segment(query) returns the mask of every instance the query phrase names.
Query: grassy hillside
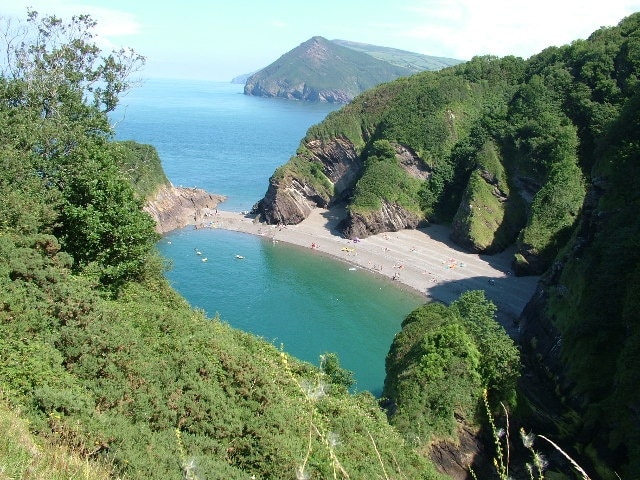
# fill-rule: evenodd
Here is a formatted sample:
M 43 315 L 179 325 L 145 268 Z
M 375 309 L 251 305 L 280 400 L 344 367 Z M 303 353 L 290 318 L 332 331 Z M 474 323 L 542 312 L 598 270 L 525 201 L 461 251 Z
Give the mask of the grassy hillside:
M 347 101 L 363 91 L 385 82 L 414 73 L 408 69 L 377 59 L 367 54 L 333 43 L 322 37 L 314 37 L 285 54 L 273 63 L 249 77 L 245 85 L 245 93 L 253 95 L 286 97 L 306 100 Z
M 91 56 L 90 20 L 80 16 L 68 22 L 32 14 L 27 25 L 48 39 L 39 49 L 17 43 L 8 60 L 31 59 L 29 71 L 16 70 L 39 82 L 36 89 L 21 76 L 0 76 L 0 235 L 0 418 L 5 436 L 0 443 L 0 476 L 14 478 L 246 479 L 251 478 L 369 478 L 388 476 L 431 479 L 442 478 L 433 467 L 405 444 L 370 394 L 351 395 L 347 390 L 349 375 L 330 354 L 319 367 L 295 360 L 269 343 L 194 311 L 164 280 L 164 262 L 156 253 L 153 223 L 141 210 L 142 198 L 166 181 L 153 148 L 129 142 L 113 142 L 106 114 L 118 104 L 113 94 L 128 85 L 121 72 L 133 71 L 140 57 L 119 57 L 122 64 Z M 85 103 L 87 88 L 96 77 L 102 82 L 94 103 Z M 72 33 L 70 43 L 56 41 Z M 79 63 L 88 67 L 80 73 L 75 68 Z
M 450 58 L 426 55 L 398 49 L 345 40 L 333 39 L 332 42 L 343 46 L 349 48 L 366 53 L 378 59 L 410 70 L 416 73 L 422 71 L 435 71 L 464 62 L 464 61 Z

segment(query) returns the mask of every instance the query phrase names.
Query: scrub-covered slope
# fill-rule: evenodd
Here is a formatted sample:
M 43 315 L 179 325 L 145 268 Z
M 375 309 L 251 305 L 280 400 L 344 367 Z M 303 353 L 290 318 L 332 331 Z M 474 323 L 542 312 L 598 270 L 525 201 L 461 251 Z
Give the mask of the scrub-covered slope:
M 431 464 L 415 454 L 388 423 L 371 394 L 350 395 L 347 391 L 348 378 L 333 355 L 326 356 L 320 368 L 295 360 L 263 340 L 234 329 L 193 309 L 170 288 L 163 275 L 163 262 L 155 250 L 156 236 L 152 219 L 142 211 L 143 197 L 167 182 L 151 147 L 113 142 L 107 115 L 117 104 L 117 95 L 130 85 L 125 72 L 134 72 L 141 58 L 124 54 L 103 58 L 91 40 L 92 20 L 84 15 L 65 21 L 30 13 L 23 42 L 12 43 L 7 53 L 12 68 L 0 73 L 0 243 L 0 417 L 7 409 L 19 418 L 0 440 L 1 471 L 22 478 L 27 465 L 30 474 L 48 478 L 52 469 L 58 478 L 103 477 L 139 479 L 372 478 L 388 475 L 409 478 L 439 478 Z M 56 453 L 61 462 L 82 462 L 83 469 L 40 466 Z M 31 434 L 21 439 L 8 437 L 28 424 Z
M 453 240 L 471 251 L 492 253 L 516 242 L 519 249 L 513 264 L 518 273 L 543 273 L 568 238 L 580 212 L 594 159 L 594 149 L 633 92 L 638 66 L 633 45 L 632 26 L 636 19 L 634 15 L 617 27 L 602 29 L 588 38 L 560 48 L 552 47 L 526 61 L 513 57 L 480 57 L 440 72 L 425 72 L 371 89 L 309 130 L 292 159 L 273 173 L 267 192 L 256 208 L 268 222 L 297 223 L 307 216 L 311 208 L 346 202 L 350 212 L 342 230 L 349 236 L 410 228 L 426 221 L 451 223 Z

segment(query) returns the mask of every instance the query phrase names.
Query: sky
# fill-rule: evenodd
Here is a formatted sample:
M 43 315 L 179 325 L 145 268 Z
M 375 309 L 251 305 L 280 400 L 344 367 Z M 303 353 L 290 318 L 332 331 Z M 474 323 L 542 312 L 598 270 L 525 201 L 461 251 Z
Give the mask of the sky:
M 640 10 L 640 0 L 322 0 L 316 1 L 294 0 L 13 0 L 1 2 L 0 16 L 25 19 L 28 6 L 42 14 L 54 14 L 65 19 L 75 14 L 89 14 L 98 22 L 97 31 L 100 46 L 106 51 L 129 46 L 148 60 L 140 76 L 147 78 L 179 78 L 199 80 L 228 81 L 237 76 L 259 70 L 313 36 L 354 41 L 401 49 L 429 55 L 467 60 L 476 55 L 514 55 L 527 58 L 550 46 L 560 46 L 588 36 L 600 27 L 616 25 L 623 17 Z

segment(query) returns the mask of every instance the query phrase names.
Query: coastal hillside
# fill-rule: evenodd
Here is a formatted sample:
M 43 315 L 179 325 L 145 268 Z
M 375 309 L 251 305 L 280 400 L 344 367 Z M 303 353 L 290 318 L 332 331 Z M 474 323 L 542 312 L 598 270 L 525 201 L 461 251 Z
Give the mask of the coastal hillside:
M 410 70 L 415 73 L 423 71 L 435 71 L 462 63 L 464 61 L 451 58 L 428 55 L 387 47 L 352 41 L 337 39 L 333 39 L 332 42 L 342 46 L 366 53 L 378 59 Z
M 266 194 L 255 208 L 268 222 L 290 224 L 301 222 L 313 208 L 345 203 L 349 214 L 340 229 L 347 238 L 411 228 L 434 222 L 451 225 L 451 238 L 466 250 L 490 254 L 514 245 L 513 271 L 520 275 L 544 273 L 540 289 L 523 314 L 520 342 L 524 353 L 526 383 L 522 383 L 535 425 L 558 437 L 604 478 L 636 478 L 640 473 L 638 445 L 638 418 L 637 361 L 639 318 L 637 311 L 638 236 L 637 183 L 638 145 L 637 110 L 639 87 L 640 14 L 633 14 L 615 26 L 599 29 L 588 38 L 560 47 L 550 47 L 527 60 L 513 57 L 480 57 L 440 72 L 424 72 L 370 89 L 308 131 L 294 156 L 272 174 Z
M 170 286 L 164 277 L 165 262 L 156 251 L 155 221 L 142 210 L 146 197 L 170 188 L 153 147 L 113 140 L 108 115 L 132 84 L 126 73 L 135 72 L 143 59 L 135 54 L 101 57 L 91 39 L 92 19 L 82 15 L 66 21 L 32 12 L 7 53 L 13 68 L 0 73 L 0 278 L 0 420 L 4 434 L 0 442 L 0 469 L 2 478 L 127 478 L 131 479 L 368 478 L 391 476 L 416 479 L 443 479 L 432 464 L 413 451 L 388 422 L 371 393 L 350 394 L 351 376 L 331 353 L 324 356 L 314 365 L 294 359 L 273 345 L 193 309 Z M 40 38 L 37 48 L 28 40 Z
M 414 70 L 380 60 L 366 53 L 342 46 L 319 36 L 315 36 L 285 54 L 268 66 L 250 76 L 245 83 L 244 93 L 248 95 L 337 103 L 346 103 L 358 94 L 381 83 L 412 74 Z

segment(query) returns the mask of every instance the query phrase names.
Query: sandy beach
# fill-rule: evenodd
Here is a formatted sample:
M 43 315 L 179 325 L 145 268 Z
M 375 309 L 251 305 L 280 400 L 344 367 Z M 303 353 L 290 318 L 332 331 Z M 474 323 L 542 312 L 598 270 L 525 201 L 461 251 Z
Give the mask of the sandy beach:
M 478 255 L 465 252 L 450 241 L 448 227 L 432 225 L 423 229 L 384 233 L 361 239 L 345 239 L 337 231 L 335 227 L 344 215 L 344 209 L 335 207 L 330 210 L 316 208 L 307 219 L 297 225 L 277 226 L 259 222 L 253 215 L 212 209 L 203 216 L 201 221 L 195 223 L 195 228 L 218 228 L 262 236 L 274 242 L 283 242 L 309 248 L 311 254 L 326 254 L 349 263 L 355 267 L 365 269 L 418 292 L 427 298 L 448 303 L 454 300 L 465 290 L 485 289 L 486 296 L 498 306 L 498 319 L 512 337 L 517 333 L 516 321 L 524 307 L 534 292 L 538 277 L 518 277 L 511 275 L 510 267 L 513 251 L 506 251 L 496 255 Z

